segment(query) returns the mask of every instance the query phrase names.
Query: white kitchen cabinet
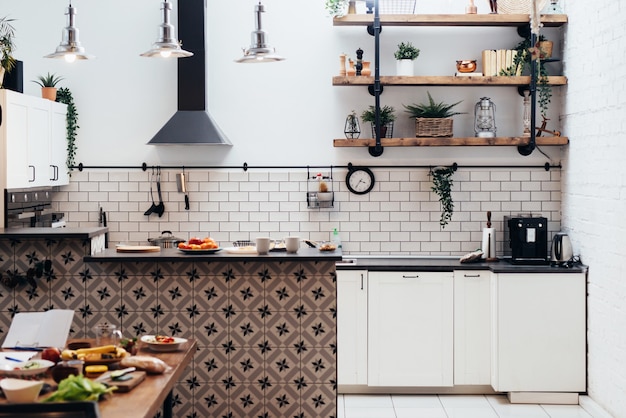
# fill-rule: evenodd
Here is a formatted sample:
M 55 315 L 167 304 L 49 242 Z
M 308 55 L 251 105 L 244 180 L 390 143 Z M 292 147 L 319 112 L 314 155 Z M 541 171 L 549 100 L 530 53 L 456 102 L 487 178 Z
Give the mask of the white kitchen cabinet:
M 8 90 L 0 90 L 0 105 L 2 109 L 2 121 L 0 127 L 0 160 L 6 163 L 2 179 L 2 187 L 11 189 L 37 187 L 67 184 L 68 178 L 62 179 L 60 175 L 55 176 L 55 172 L 65 172 L 66 147 L 65 142 L 65 113 L 68 106 L 33 96 L 26 95 Z M 53 165 L 59 166 L 56 170 Z M 62 165 L 58 165 L 62 159 Z
M 491 381 L 491 345 L 490 284 L 491 272 L 486 270 L 456 270 L 454 274 L 454 385 L 489 385 Z
M 380 272 L 370 271 L 368 277 L 369 283 L 368 314 L 368 386 L 453 386 L 453 272 Z
M 544 393 L 567 392 L 584 392 L 586 388 L 586 278 L 585 273 L 569 273 L 529 274 L 520 273 L 516 274 L 494 274 L 492 278 L 492 317 L 493 325 L 492 348 L 492 386 L 497 392 L 533 392 Z
M 368 270 L 337 270 L 337 366 L 338 372 L 337 381 L 338 385 L 367 385 L 367 318 Z

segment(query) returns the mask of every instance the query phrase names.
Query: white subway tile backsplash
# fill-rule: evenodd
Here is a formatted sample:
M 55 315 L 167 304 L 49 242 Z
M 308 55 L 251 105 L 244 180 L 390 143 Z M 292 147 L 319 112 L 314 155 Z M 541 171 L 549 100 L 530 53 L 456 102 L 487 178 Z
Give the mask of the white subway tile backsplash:
M 163 171 L 161 179 L 166 210 L 162 217 L 143 215 L 153 201 L 150 192 L 150 172 L 125 171 L 103 172 L 74 172 L 70 184 L 55 194 L 55 208 L 67 214 L 66 219 L 69 226 L 97 226 L 99 206 L 107 211 L 110 231 L 109 242 L 133 242 L 146 243 L 149 237 L 156 237 L 164 230 L 171 230 L 175 235 L 185 239 L 199 235 L 212 235 L 225 246 L 237 239 L 253 239 L 258 235 L 268 235 L 277 239 L 292 234 L 319 241 L 330 239 L 334 227 L 340 232 L 345 254 L 368 254 L 461 255 L 481 246 L 482 228 L 486 227 L 486 211 L 492 211 L 492 222 L 497 231 L 498 251 L 502 251 L 503 217 L 522 213 L 543 214 L 550 219 L 549 227 L 551 232 L 560 230 L 561 184 L 559 170 L 515 169 L 459 169 L 453 176 L 454 215 L 446 228 L 440 227 L 441 206 L 438 196 L 431 191 L 432 183 L 427 169 L 374 169 L 376 184 L 371 193 L 361 196 L 350 193 L 343 182 L 346 173 L 334 169 L 333 180 L 326 181 L 335 195 L 334 207 L 308 209 L 306 199 L 306 191 L 317 191 L 317 181 L 307 182 L 306 172 L 213 171 L 185 170 L 191 210 L 184 210 L 184 194 L 177 191 L 175 171 Z M 157 200 L 156 189 L 153 184 L 153 194 Z

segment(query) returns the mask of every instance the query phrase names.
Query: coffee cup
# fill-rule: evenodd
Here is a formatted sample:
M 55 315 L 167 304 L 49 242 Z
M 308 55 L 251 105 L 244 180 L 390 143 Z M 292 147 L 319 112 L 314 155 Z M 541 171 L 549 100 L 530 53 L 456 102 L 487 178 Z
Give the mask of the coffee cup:
M 287 253 L 297 253 L 298 250 L 300 246 L 300 238 L 296 236 L 294 236 L 284 237 L 285 245 Z
M 268 254 L 272 240 L 268 237 L 257 237 L 256 240 L 256 249 L 258 254 Z

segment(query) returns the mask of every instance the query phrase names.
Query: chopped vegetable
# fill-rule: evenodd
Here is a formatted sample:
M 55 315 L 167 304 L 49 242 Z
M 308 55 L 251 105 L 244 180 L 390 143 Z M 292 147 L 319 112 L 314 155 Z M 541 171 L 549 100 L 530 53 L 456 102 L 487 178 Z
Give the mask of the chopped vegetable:
M 155 341 L 158 343 L 174 343 L 175 341 L 175 339 L 173 337 L 158 335 L 155 336 Z
M 71 375 L 61 381 L 58 386 L 58 390 L 42 402 L 82 401 L 95 401 L 99 400 L 100 396 L 104 394 L 112 392 L 118 388 L 115 386 L 108 387 L 102 383 L 94 381 L 85 377 L 82 374 L 77 376 Z

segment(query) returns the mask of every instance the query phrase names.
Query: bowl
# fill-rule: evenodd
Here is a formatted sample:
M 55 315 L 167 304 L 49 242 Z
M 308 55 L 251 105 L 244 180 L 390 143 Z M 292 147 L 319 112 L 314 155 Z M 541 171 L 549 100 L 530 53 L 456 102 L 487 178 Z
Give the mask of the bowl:
M 476 60 L 458 60 L 456 61 L 456 65 L 457 71 L 458 71 L 462 73 L 467 73 L 472 72 L 476 70 L 477 66 Z
M 175 351 L 179 350 L 181 345 L 187 342 L 187 339 L 183 338 L 173 337 L 171 342 L 158 342 L 155 335 L 146 335 L 141 338 L 141 342 L 145 344 L 152 350 L 158 352 L 168 352 Z
M 44 381 L 35 381 L 12 378 L 7 378 L 0 380 L 0 386 L 8 402 L 13 403 L 25 403 L 34 402 L 37 398 L 43 386 Z
M 11 376 L 15 377 L 32 376 L 46 372 L 51 367 L 55 365 L 55 363 L 51 361 L 40 359 L 34 359 L 29 361 L 12 364 L 0 364 L 0 376 Z

